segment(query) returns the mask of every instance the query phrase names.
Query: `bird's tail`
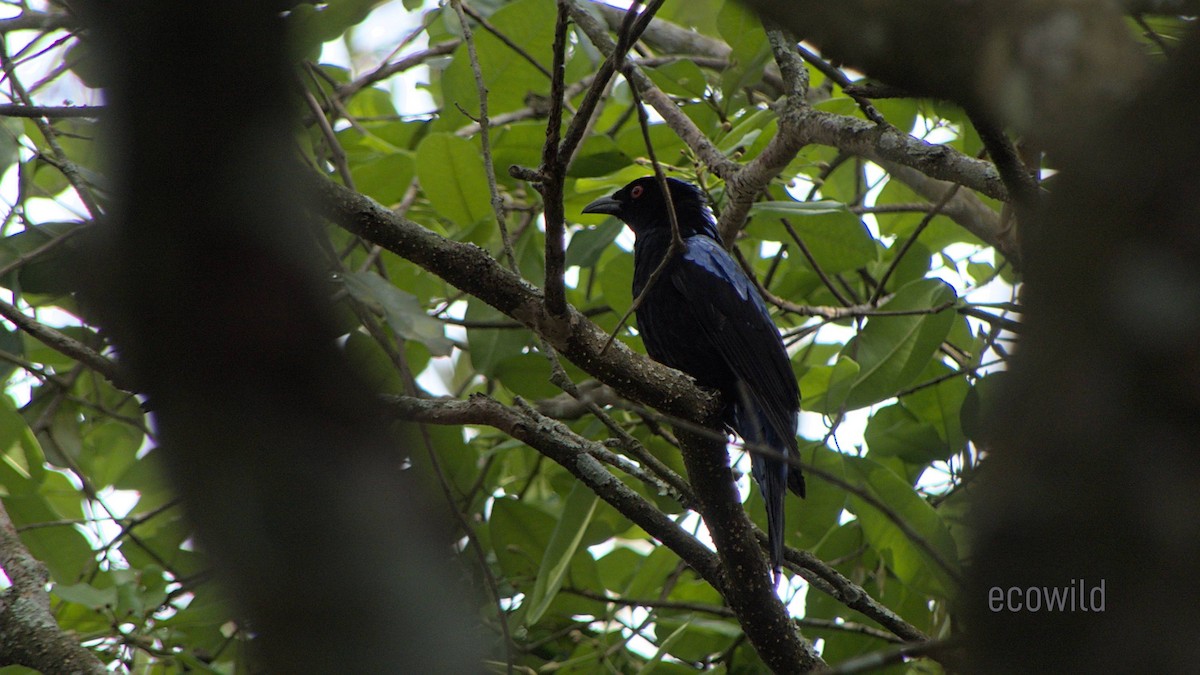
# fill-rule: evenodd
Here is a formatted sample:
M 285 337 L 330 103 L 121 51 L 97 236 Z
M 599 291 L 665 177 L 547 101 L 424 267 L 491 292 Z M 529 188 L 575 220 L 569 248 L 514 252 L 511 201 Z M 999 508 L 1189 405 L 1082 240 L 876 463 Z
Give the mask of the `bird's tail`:
M 779 582 L 784 551 L 785 528 L 784 505 L 789 472 L 787 463 L 774 460 L 757 454 L 752 456 L 752 473 L 762 493 L 766 508 L 770 561 L 775 584 Z
M 785 528 L 784 503 L 789 486 L 800 495 L 804 494 L 803 478 L 798 469 L 794 469 L 786 462 L 755 452 L 751 456 L 752 475 L 759 487 L 764 499 L 766 513 L 770 563 L 776 585 L 780 578 L 784 550 Z M 781 438 L 768 421 L 763 413 L 743 390 L 741 400 L 733 405 L 733 425 L 745 441 L 753 444 L 764 445 L 785 456 L 789 454 L 795 439 Z

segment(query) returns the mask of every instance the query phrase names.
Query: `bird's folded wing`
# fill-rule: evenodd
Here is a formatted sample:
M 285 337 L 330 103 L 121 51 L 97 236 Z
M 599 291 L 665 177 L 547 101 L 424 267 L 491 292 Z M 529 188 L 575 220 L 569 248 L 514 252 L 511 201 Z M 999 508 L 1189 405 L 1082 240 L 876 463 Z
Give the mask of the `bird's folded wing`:
M 681 264 L 675 265 L 671 277 L 672 283 L 687 300 L 700 325 L 739 380 L 743 382 L 752 402 L 777 436 L 785 441 L 790 449 L 795 449 L 796 419 L 799 395 L 791 365 L 779 334 L 755 286 L 719 243 L 706 237 L 697 236 L 686 239 Z

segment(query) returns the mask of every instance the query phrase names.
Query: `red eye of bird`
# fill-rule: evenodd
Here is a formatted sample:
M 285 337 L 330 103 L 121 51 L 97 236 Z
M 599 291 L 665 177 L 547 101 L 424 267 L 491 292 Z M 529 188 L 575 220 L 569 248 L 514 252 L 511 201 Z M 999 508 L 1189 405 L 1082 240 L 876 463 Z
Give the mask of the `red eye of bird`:
M 644 191 L 644 189 L 641 185 L 637 185 L 632 188 L 630 193 L 631 197 L 635 199 L 640 198 Z

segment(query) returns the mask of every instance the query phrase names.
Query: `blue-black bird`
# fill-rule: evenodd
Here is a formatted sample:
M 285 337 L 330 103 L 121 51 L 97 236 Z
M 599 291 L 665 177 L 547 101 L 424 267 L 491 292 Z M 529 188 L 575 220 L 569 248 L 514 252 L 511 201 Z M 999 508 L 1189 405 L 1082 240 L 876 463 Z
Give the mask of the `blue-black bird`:
M 720 391 L 723 403 L 723 422 L 747 443 L 765 445 L 786 456 L 796 456 L 799 390 L 784 344 L 755 285 L 724 247 L 702 191 L 688 182 L 667 178 L 682 244 L 636 310 L 638 328 L 650 358 L 691 375 L 699 385 Z M 582 212 L 613 215 L 630 226 L 635 235 L 633 295 L 637 298 L 668 253 L 673 238 L 667 203 L 657 178 L 650 176 L 637 179 L 610 196 L 594 200 Z M 778 583 L 784 547 L 784 499 L 787 488 L 804 497 L 804 481 L 799 469 L 757 453 L 752 455 L 752 472 L 766 503 L 771 567 Z

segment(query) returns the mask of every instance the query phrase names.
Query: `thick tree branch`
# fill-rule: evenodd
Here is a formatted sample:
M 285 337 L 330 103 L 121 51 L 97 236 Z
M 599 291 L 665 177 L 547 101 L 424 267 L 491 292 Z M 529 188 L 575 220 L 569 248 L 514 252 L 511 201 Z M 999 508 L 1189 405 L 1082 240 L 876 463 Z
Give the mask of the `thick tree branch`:
M 736 490 L 724 441 L 709 434 L 698 434 L 685 427 L 676 427 L 676 433 L 685 448 L 683 457 L 700 502 L 700 510 L 725 569 L 732 572 L 729 576 L 729 591 L 725 597 L 764 661 L 776 672 L 806 672 L 824 664 L 811 645 L 795 632 L 775 593 L 763 548 L 756 539 L 754 527 L 746 517 Z
M 817 110 L 807 112 L 802 123 L 803 131 L 811 142 L 838 148 L 848 153 L 878 162 L 889 161 L 916 169 L 931 177 L 960 184 L 997 200 L 1009 201 L 1008 192 L 995 166 L 989 162 L 975 159 L 947 146 L 930 143 L 894 129 L 882 128 L 867 121 Z
M 889 84 L 905 88 L 918 95 L 953 100 L 1027 136 L 1047 149 L 1064 150 L 1069 139 L 1081 139 L 1104 114 L 1127 101 L 1143 76 L 1147 57 L 1134 41 L 1114 3 L 1085 0 L 999 0 L 965 3 L 954 0 L 933 0 L 917 5 L 899 0 L 851 0 L 835 3 L 782 0 L 748 0 L 748 5 L 820 47 L 822 53 Z M 863 17 L 870 17 L 872 39 L 863 39 Z
M 48 574 L 45 565 L 31 555 L 22 542 L 2 502 L 0 502 L 0 569 L 12 584 L 9 588 L 0 592 L 0 666 L 17 664 L 49 673 L 69 672 L 102 675 L 108 672 L 95 655 L 80 645 L 77 639 L 60 630 L 50 608 L 49 594 L 46 588 Z

